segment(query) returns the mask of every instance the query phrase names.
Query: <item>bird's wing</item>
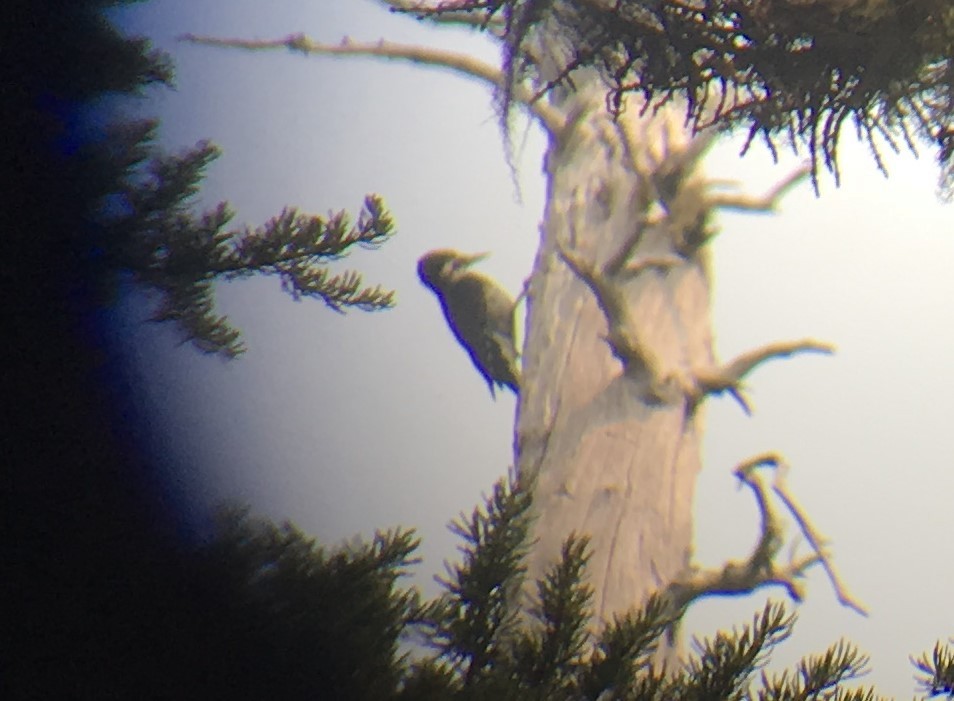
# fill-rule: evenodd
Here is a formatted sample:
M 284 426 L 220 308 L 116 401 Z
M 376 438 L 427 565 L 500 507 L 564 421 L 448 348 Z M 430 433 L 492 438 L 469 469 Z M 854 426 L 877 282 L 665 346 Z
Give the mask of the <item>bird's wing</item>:
M 479 312 L 488 320 L 490 341 L 498 347 L 497 362 L 490 370 L 497 383 L 507 386 L 516 392 L 519 382 L 519 372 L 517 368 L 517 353 L 514 340 L 514 300 L 498 283 L 477 273 L 471 273 L 475 280 L 475 287 L 479 288 L 479 294 L 474 295 L 479 301 Z

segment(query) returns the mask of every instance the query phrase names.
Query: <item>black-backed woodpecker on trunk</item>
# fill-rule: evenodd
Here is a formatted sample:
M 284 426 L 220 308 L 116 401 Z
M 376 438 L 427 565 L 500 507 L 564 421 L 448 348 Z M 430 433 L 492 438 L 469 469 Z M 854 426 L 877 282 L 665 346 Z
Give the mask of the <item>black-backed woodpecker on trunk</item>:
M 495 386 L 507 387 L 517 394 L 519 385 L 519 375 L 514 337 L 514 299 L 494 280 L 478 272 L 471 270 L 470 266 L 486 257 L 486 254 L 469 255 L 450 249 L 433 250 L 421 257 L 418 263 L 418 274 L 424 285 L 432 290 L 438 298 L 451 331 L 470 356 L 475 366 L 487 382 L 491 393 L 495 398 Z

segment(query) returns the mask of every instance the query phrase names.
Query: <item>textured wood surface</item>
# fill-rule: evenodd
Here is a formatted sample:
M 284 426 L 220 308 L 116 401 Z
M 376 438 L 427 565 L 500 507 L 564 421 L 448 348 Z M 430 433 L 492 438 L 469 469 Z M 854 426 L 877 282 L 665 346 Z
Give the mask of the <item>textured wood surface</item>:
M 574 275 L 557 253 L 557 242 L 586 260 L 600 265 L 613 256 L 638 223 L 640 188 L 648 186 L 637 170 L 662 157 L 662 143 L 684 144 L 681 115 L 661 111 L 656 118 L 640 118 L 633 108 L 617 122 L 605 111 L 605 89 L 596 79 L 589 88 L 576 81 L 577 89 L 561 107 L 572 117 L 566 132 L 551 141 L 545 168 L 549 189 L 548 204 L 541 230 L 542 240 L 528 294 L 528 328 L 523 357 L 523 383 L 516 434 L 517 469 L 521 480 L 533 484 L 534 543 L 527 564 L 531 582 L 558 558 L 563 541 L 571 532 L 591 536 L 592 555 L 587 575 L 595 591 L 596 623 L 640 604 L 647 594 L 667 583 L 687 567 L 691 549 L 694 482 L 700 468 L 701 408 L 692 413 L 681 395 L 672 403 L 646 399 L 648 376 L 627 372 L 606 344 L 607 323 L 590 289 Z M 706 267 L 698 258 L 688 258 L 670 270 L 645 270 L 623 287 L 640 341 L 650 349 L 663 374 L 712 364 L 709 288 Z M 660 225 L 647 229 L 632 258 L 672 253 L 670 230 Z

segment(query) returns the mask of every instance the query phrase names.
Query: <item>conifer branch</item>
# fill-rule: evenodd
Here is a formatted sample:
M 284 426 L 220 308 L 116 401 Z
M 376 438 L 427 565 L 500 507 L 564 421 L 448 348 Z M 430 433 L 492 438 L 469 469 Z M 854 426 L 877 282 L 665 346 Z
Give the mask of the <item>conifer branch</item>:
M 867 140 L 878 168 L 884 168 L 880 147 L 899 148 L 899 134 L 910 147 L 917 140 L 936 147 L 942 171 L 942 194 L 950 195 L 949 173 L 952 154 L 947 137 L 954 113 L 951 87 L 954 65 L 950 55 L 954 16 L 948 0 L 886 0 L 753 2 L 749 0 L 663 1 L 632 1 L 575 0 L 568 2 L 527 2 L 523 0 L 457 0 L 454 11 L 470 10 L 487 17 L 502 16 L 507 20 L 503 39 L 505 71 L 512 83 L 519 69 L 534 62 L 534 47 L 524 39 L 540 24 L 561 36 L 568 51 L 540 93 L 569 84 L 577 69 L 599 70 L 608 85 L 607 102 L 613 112 L 621 113 L 630 94 L 641 104 L 655 108 L 679 101 L 685 108 L 687 125 L 694 130 L 741 128 L 748 132 L 744 152 L 756 138 L 764 141 L 774 157 L 780 143 L 806 147 L 812 163 L 811 174 L 817 193 L 822 165 L 839 180 L 838 141 L 849 123 Z
M 239 332 L 226 316 L 216 313 L 216 283 L 256 275 L 277 275 L 284 289 L 297 300 L 304 296 L 318 298 L 337 312 L 351 306 L 367 311 L 389 308 L 394 305 L 394 293 L 379 286 L 365 286 L 359 274 L 349 270 L 333 276 L 325 264 L 343 257 L 356 247 L 375 249 L 394 235 L 394 221 L 379 196 L 367 196 L 356 224 L 343 212 L 322 217 L 303 214 L 291 207 L 256 230 L 227 228 L 235 212 L 224 202 L 209 210 L 197 213 L 194 201 L 207 168 L 221 153 L 214 144 L 204 141 L 177 154 L 160 153 L 154 145 L 155 122 L 141 121 L 112 126 L 107 133 L 112 145 L 108 158 L 115 160 L 117 172 L 91 217 L 96 224 L 96 238 L 90 247 L 97 252 L 94 262 L 104 297 L 115 293 L 119 279 L 131 277 L 135 284 L 155 297 L 155 310 L 148 321 L 171 322 L 185 342 L 190 342 L 202 352 L 233 358 L 246 350 Z M 93 164 L 107 156 L 99 146 L 85 156 Z
M 512 646 L 514 668 L 523 688 L 534 693 L 537 698 L 555 697 L 564 699 L 573 689 L 575 679 L 580 673 L 592 642 L 587 628 L 591 612 L 592 588 L 585 583 L 585 570 L 589 558 L 588 539 L 570 535 L 563 545 L 560 560 L 552 566 L 536 584 L 536 597 L 525 608 L 530 618 L 518 631 Z
M 245 351 L 239 333 L 225 316 L 215 314 L 214 281 L 248 277 L 256 274 L 277 275 L 281 280 L 282 288 L 296 300 L 306 297 L 321 299 L 333 311 L 342 312 L 349 306 L 370 312 L 394 306 L 394 293 L 379 286 L 365 286 L 358 272 L 348 271 L 333 275 L 323 264 L 345 256 L 354 246 L 375 248 L 393 235 L 393 222 L 380 197 L 369 196 L 358 222 L 353 227 L 343 211 L 326 218 L 287 209 L 260 228 L 242 233 L 224 228 L 233 215 L 224 204 L 196 221 L 182 211 L 174 221 L 153 222 L 148 230 L 131 235 L 133 245 L 126 249 L 118 264 L 133 274 L 137 282 L 160 293 L 159 309 L 150 319 L 156 322 L 174 321 L 188 341 L 204 352 L 232 358 Z
M 329 550 L 288 522 L 278 525 L 250 516 L 247 506 L 219 510 L 215 539 L 199 548 L 195 562 L 227 606 L 207 612 L 227 643 L 249 645 L 270 663 L 267 688 L 275 688 L 273 669 L 284 670 L 286 688 L 308 689 L 310 693 L 283 695 L 314 698 L 479 699 L 644 699 L 648 701 L 683 699 L 832 699 L 882 701 L 872 690 L 844 688 L 867 672 L 868 657 L 843 640 L 821 653 L 803 657 L 793 668 L 771 673 L 764 671 L 775 648 L 792 636 L 796 618 L 780 603 L 770 601 L 744 625 L 694 640 L 684 663 L 669 668 L 655 663 L 665 633 L 678 623 L 693 595 L 747 592 L 744 587 L 723 592 L 670 588 L 650 596 L 642 606 L 612 618 L 597 635 L 587 632 L 592 591 L 585 581 L 587 539 L 570 535 L 559 558 L 536 583 L 537 596 L 522 618 L 507 615 L 508 581 L 520 577 L 529 499 L 512 481 L 500 481 L 481 507 L 456 522 L 455 530 L 463 539 L 463 563 L 451 569 L 444 596 L 424 605 L 416 588 L 399 585 L 419 559 L 415 554 L 421 542 L 408 530 L 377 531 L 370 542 L 358 537 Z M 773 558 L 782 546 L 780 518 L 770 504 L 771 491 L 754 473 L 761 466 L 781 467 L 782 459 L 772 452 L 745 461 L 736 469 L 742 481 L 752 487 L 765 518 L 761 536 L 751 556 L 734 571 L 751 573 L 758 586 L 789 583 L 770 579 L 769 573 L 800 577 L 774 565 Z M 931 696 L 950 694 L 954 684 L 954 652 L 939 642 L 932 651 L 911 659 L 923 691 Z M 398 650 L 399 641 L 415 629 L 425 633 L 423 642 L 436 653 L 412 659 Z M 209 619 L 202 619 L 203 632 L 209 633 Z
M 582 698 L 604 700 L 621 698 L 654 699 L 661 701 L 667 698 L 666 692 L 674 684 L 676 675 L 653 664 L 663 634 L 676 623 L 681 612 L 674 612 L 665 597 L 653 593 L 642 607 L 634 609 L 622 616 L 616 616 L 606 625 L 595 644 L 580 677 L 578 686 L 585 694 Z M 623 690 L 633 690 L 627 696 Z
M 869 658 L 861 653 L 855 646 L 842 640 L 832 645 L 822 655 L 812 655 L 802 659 L 797 665 L 794 672 L 786 671 L 780 674 L 763 674 L 762 683 L 764 694 L 759 698 L 780 699 L 837 699 L 841 701 L 880 701 L 880 697 L 876 697 L 872 690 L 858 689 L 843 695 L 838 692 L 839 687 L 846 682 L 854 680 L 867 673 Z
M 449 663 L 464 686 L 475 685 L 503 661 L 506 649 L 502 642 L 516 625 L 517 613 L 513 606 L 523 568 L 521 562 L 525 552 L 528 527 L 527 510 L 530 504 L 529 494 L 519 489 L 514 475 L 498 481 L 483 508 L 475 508 L 470 516 L 463 514 L 451 524 L 451 530 L 465 542 L 460 548 L 464 562 L 454 566 L 446 565 L 447 576 L 436 578 L 446 592 L 426 610 L 419 625 L 426 634 L 429 645 L 436 649 L 441 659 Z
M 713 639 L 694 640 L 695 653 L 687 663 L 679 681 L 679 693 L 672 694 L 669 698 L 690 699 L 748 699 L 753 697 L 747 692 L 751 677 L 768 662 L 769 652 L 792 635 L 795 617 L 787 613 L 779 603 L 767 602 L 761 613 L 754 616 L 751 624 L 744 626 L 741 630 L 719 631 Z
M 455 9 L 452 3 L 442 2 L 434 6 L 419 0 L 378 0 L 393 12 L 410 14 L 421 20 L 439 24 L 446 24 L 470 26 L 489 31 L 493 36 L 501 37 L 506 26 L 502 18 L 495 16 L 485 16 L 473 10 Z
M 286 49 L 303 53 L 336 56 L 369 56 L 392 60 L 404 60 L 415 64 L 447 68 L 457 73 L 477 79 L 495 88 L 502 87 L 505 78 L 498 68 L 465 54 L 415 45 L 400 44 L 383 40 L 375 42 L 356 42 L 345 36 L 338 44 L 317 42 L 300 33 L 274 40 L 253 40 L 234 38 L 221 38 L 188 34 L 180 35 L 179 40 L 197 44 L 255 51 L 279 49 Z M 564 117 L 558 109 L 543 101 L 534 101 L 532 93 L 522 85 L 514 85 L 513 101 L 525 106 L 551 135 L 558 135 L 564 127 Z
M 935 644 L 932 654 L 925 653 L 919 658 L 911 657 L 911 662 L 921 674 L 917 678 L 918 684 L 925 693 L 932 697 L 939 696 L 943 694 L 949 698 L 954 698 L 954 650 L 948 645 L 944 645 L 940 641 Z

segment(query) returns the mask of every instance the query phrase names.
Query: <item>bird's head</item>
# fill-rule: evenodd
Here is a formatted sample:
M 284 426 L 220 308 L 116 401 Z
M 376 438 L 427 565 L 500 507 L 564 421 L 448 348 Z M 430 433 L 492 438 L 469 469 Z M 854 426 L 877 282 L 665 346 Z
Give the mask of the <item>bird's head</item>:
M 418 260 L 418 275 L 424 285 L 433 290 L 437 291 L 443 288 L 471 265 L 487 257 L 488 253 L 467 254 L 451 249 L 441 249 L 428 252 Z

